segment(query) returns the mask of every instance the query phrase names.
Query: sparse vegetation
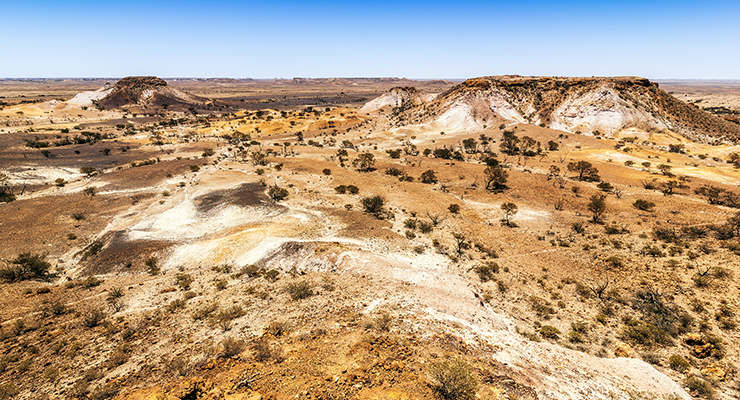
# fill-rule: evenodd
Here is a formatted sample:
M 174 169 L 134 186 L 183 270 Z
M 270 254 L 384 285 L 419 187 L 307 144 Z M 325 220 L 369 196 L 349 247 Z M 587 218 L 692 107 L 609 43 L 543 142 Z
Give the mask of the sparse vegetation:
M 477 379 L 469 366 L 464 361 L 457 359 L 437 362 L 430 367 L 429 373 L 431 378 L 435 384 L 435 390 L 442 399 L 449 400 L 471 400 L 475 398 L 478 385 Z
M 268 196 L 274 201 L 278 202 L 283 200 L 287 198 L 289 194 L 287 189 L 280 187 L 277 185 L 272 185 L 268 190 Z
M 384 211 L 385 200 L 382 196 L 376 195 L 370 197 L 366 197 L 361 200 L 361 204 L 363 205 L 365 212 L 369 213 L 373 215 L 377 218 L 382 219 Z

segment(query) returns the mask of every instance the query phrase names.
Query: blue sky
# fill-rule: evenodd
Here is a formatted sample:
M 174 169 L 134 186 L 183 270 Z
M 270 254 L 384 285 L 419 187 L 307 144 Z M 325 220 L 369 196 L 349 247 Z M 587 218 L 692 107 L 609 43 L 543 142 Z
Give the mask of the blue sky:
M 119 77 L 133 75 L 154 75 L 164 77 L 224 77 L 243 78 L 354 77 L 461 78 L 499 74 L 585 76 L 637 75 L 652 78 L 740 79 L 740 1 L 641 1 L 601 2 L 572 1 L 546 2 L 419 1 L 398 3 L 384 0 L 360 2 L 250 2 L 215 0 L 207 2 L 185 1 L 41 1 L 0 4 L 0 77 Z

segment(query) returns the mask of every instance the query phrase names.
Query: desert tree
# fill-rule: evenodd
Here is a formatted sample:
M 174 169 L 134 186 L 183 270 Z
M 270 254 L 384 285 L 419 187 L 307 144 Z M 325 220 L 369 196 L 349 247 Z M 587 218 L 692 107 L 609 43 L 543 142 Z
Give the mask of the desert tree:
M 453 238 L 455 242 L 455 249 L 458 258 L 462 256 L 463 252 L 471 247 L 471 245 L 464 234 L 457 232 L 453 232 Z
M 368 152 L 366 153 L 362 153 L 357 156 L 353 161 L 353 165 L 360 171 L 364 172 L 373 171 L 375 163 L 374 155 Z
M 508 226 L 512 226 L 512 219 L 514 215 L 518 213 L 518 208 L 516 204 L 509 202 L 501 204 L 500 206 L 504 214 L 502 221 Z
M 592 219 L 594 223 L 601 223 L 602 217 L 606 210 L 606 195 L 600 194 L 596 194 L 591 196 L 590 201 L 587 206 L 588 210 L 592 213 Z
M 674 194 L 674 190 L 677 189 L 683 188 L 687 187 L 679 182 L 680 181 L 674 180 L 670 180 L 664 183 L 663 182 L 661 191 L 666 196 Z
M 427 216 L 430 220 L 434 228 L 435 227 L 436 227 L 446 219 L 446 217 L 443 217 L 441 214 L 437 213 L 433 213 L 427 210 L 426 213 Z
M 476 139 L 472 138 L 469 138 L 462 141 L 463 147 L 466 151 L 468 153 L 473 153 L 476 151 L 477 145 Z
M 379 195 L 374 196 L 366 197 L 361 200 L 361 204 L 363 205 L 365 212 L 372 214 L 378 219 L 382 219 L 382 215 L 384 210 L 385 199 Z
M 615 279 L 609 276 L 609 272 L 608 268 L 604 268 L 599 277 L 586 279 L 586 284 L 588 288 L 598 299 L 603 300 L 608 288 L 616 283 Z
M 502 168 L 497 166 L 495 167 L 488 166 L 484 171 L 486 185 L 486 189 L 490 191 L 500 191 L 506 189 L 506 185 L 508 178 L 508 172 Z
M 251 153 L 251 157 L 253 165 L 257 165 L 264 166 L 268 163 L 266 159 L 267 155 L 266 153 L 259 150 L 258 150 Z
M 725 191 L 725 189 L 718 187 L 709 185 L 705 185 L 695 190 L 695 193 L 701 195 L 705 196 L 710 204 L 721 204 L 722 195 Z
M 533 156 L 541 152 L 541 147 L 540 142 L 536 141 L 536 140 L 529 136 L 524 136 L 520 141 L 520 145 L 521 153 L 526 156 Z
M 598 174 L 598 170 L 589 162 L 581 160 L 582 161 L 577 161 L 571 162 L 566 166 L 569 171 L 578 173 L 578 180 L 585 181 L 599 181 L 600 179 Z
M 659 164 L 657 167 L 661 172 L 663 175 L 671 177 L 674 176 L 672 172 L 671 171 L 672 167 L 670 165 L 666 164 Z
M 650 212 L 655 207 L 655 203 L 652 202 L 647 200 L 642 199 L 638 199 L 633 203 L 633 207 L 637 208 L 638 210 Z
M 420 181 L 423 183 L 430 184 L 437 183 L 438 181 L 435 171 L 430 169 L 422 173 L 420 177 Z
M 513 131 L 504 131 L 502 139 L 499 145 L 499 150 L 503 153 L 510 155 L 514 155 L 518 154 L 519 150 L 518 144 L 520 140 L 514 133 Z

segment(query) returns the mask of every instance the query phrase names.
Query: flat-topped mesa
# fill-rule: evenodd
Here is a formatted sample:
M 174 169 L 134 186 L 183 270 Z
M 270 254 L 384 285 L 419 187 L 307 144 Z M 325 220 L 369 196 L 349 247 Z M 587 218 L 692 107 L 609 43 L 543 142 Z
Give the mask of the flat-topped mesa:
M 600 83 L 608 81 L 623 85 L 636 85 L 646 87 L 654 86 L 658 88 L 658 84 L 651 82 L 646 78 L 630 76 L 610 77 L 527 77 L 516 75 L 504 75 L 500 76 L 491 76 L 472 78 L 465 81 L 460 85 L 462 87 L 477 88 L 489 88 L 493 86 L 523 86 L 535 84 L 545 84 L 551 86 L 578 85 Z
M 133 76 L 123 78 L 116 83 L 115 87 L 123 89 L 124 88 L 148 88 L 160 86 L 168 86 L 168 83 L 162 79 L 154 76 Z
M 400 124 L 429 124 L 447 131 L 471 131 L 501 123 L 527 123 L 569 132 L 599 135 L 612 135 L 627 129 L 635 129 L 647 132 L 671 131 L 700 142 L 735 141 L 740 138 L 740 126 L 708 113 L 691 104 L 684 103 L 659 88 L 658 84 L 641 77 L 589 77 L 579 78 L 557 77 L 526 77 L 514 75 L 481 77 L 469 79 L 441 94 L 433 101 L 417 104 L 404 110 L 400 118 Z M 394 93 L 390 92 L 367 104 L 366 107 Z

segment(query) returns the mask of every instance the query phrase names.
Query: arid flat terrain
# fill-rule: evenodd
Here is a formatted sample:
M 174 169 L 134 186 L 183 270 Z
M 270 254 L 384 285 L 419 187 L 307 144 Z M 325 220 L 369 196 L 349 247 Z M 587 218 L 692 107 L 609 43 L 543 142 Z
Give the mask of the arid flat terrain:
M 0 398 L 187 399 L 646 399 L 737 398 L 740 394 L 737 316 L 740 304 L 739 124 L 732 120 L 740 105 L 740 87 L 736 83 L 651 81 L 640 78 L 544 78 L 507 76 L 476 78 L 464 82 L 393 79 L 320 79 L 260 80 L 127 78 L 123 80 L 0 80 L 0 305 Z

